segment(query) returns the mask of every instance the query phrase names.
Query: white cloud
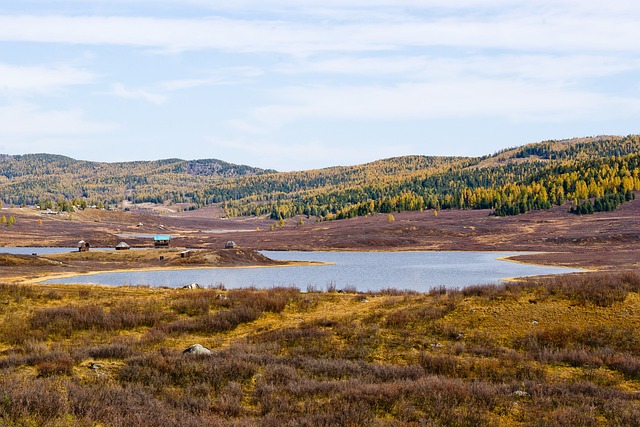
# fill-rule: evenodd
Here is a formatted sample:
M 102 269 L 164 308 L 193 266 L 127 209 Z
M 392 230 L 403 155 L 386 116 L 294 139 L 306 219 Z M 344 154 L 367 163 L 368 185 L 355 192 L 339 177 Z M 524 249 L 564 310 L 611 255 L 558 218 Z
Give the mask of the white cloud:
M 231 67 L 218 69 L 209 76 L 204 78 L 196 78 L 172 80 L 163 82 L 158 85 L 161 90 L 166 91 L 176 91 L 197 88 L 197 87 L 223 85 L 248 81 L 264 74 L 260 69 L 253 67 Z
M 476 76 L 517 78 L 531 80 L 558 82 L 608 76 L 618 73 L 640 70 L 640 60 L 634 59 L 621 60 L 620 57 L 604 55 L 546 55 L 526 54 L 520 55 L 508 54 L 506 55 L 494 55 L 454 57 L 422 56 L 402 56 L 366 57 L 340 56 L 328 59 L 298 61 L 278 68 L 280 72 L 287 74 L 310 74 L 334 76 L 354 75 L 364 78 L 387 78 L 398 79 L 409 82 L 422 81 L 432 81 L 436 79 L 450 79 L 454 77 Z
M 18 66 L 0 63 L 0 92 L 23 93 L 45 93 L 58 90 L 63 87 L 67 86 L 88 84 L 94 82 L 94 75 L 88 71 L 67 66 Z
M 236 84 L 247 81 L 261 75 L 261 71 L 252 67 L 237 67 L 233 68 L 226 68 L 217 70 L 209 76 L 204 78 L 190 78 L 162 81 L 145 88 L 129 89 L 122 83 L 118 83 L 112 84 L 110 94 L 125 99 L 140 99 L 156 105 L 161 105 L 167 102 L 171 93 L 174 92 L 209 86 L 215 86 L 232 84 Z
M 20 104 L 21 105 L 0 106 L 0 127 L 3 137 L 31 137 L 43 135 L 71 135 L 94 134 L 112 131 L 117 128 L 114 124 L 89 121 L 81 110 L 44 110 L 32 105 Z
M 204 86 L 208 86 L 218 84 L 223 84 L 224 80 L 220 78 L 204 78 L 200 79 L 188 79 L 174 80 L 162 82 L 159 86 L 166 91 L 177 91 L 191 89 Z
M 321 11 L 329 11 L 357 9 L 368 11 L 383 8 L 397 11 L 397 13 L 404 11 L 439 9 L 462 11 L 469 10 L 501 10 L 520 9 L 533 10 L 540 9 L 569 10 L 602 14 L 605 13 L 639 11 L 640 5 L 634 0 L 611 0 L 604 5 L 601 1 L 589 0 L 537 0 L 533 2 L 524 2 L 520 0 L 369 0 L 236 0 L 232 2 L 219 0 L 92 0 L 90 5 L 101 4 L 107 6 L 117 4 L 129 6 L 135 5 L 139 6 L 168 7 L 174 6 L 178 8 L 191 7 L 199 7 L 214 11 L 232 11 L 238 13 L 249 11 L 263 13 L 275 11 L 280 14 L 303 11 L 308 14 L 317 13 Z M 24 0 L 24 2 L 39 3 L 46 5 L 61 3 L 66 4 L 75 3 L 79 9 L 87 4 L 86 0 Z
M 631 127 L 640 112 L 637 84 L 632 77 L 640 71 L 640 1 L 614 0 L 605 3 L 588 0 L 346 0 L 120 0 L 27 0 L 8 3 L 0 17 L 0 41 L 7 49 L 0 65 L 0 99 L 26 99 L 42 107 L 24 104 L 0 107 L 0 136 L 4 139 L 53 141 L 89 135 L 104 142 L 115 126 L 103 122 L 132 118 L 117 139 L 138 142 L 121 145 L 124 158 L 137 149 L 143 154 L 149 151 L 145 141 L 153 140 L 157 151 L 168 152 L 178 140 L 199 141 L 184 149 L 201 150 L 200 141 L 213 130 L 229 138 L 228 152 L 238 154 L 230 160 L 246 164 L 257 152 L 266 165 L 288 170 L 304 158 L 317 164 L 360 163 L 363 156 L 387 157 L 398 154 L 399 146 L 378 147 L 387 128 L 393 140 L 393 121 L 406 121 L 398 138 L 409 142 L 422 138 L 411 133 L 450 125 L 464 127 L 468 120 L 515 128 L 593 129 L 592 122 Z M 87 67 L 52 64 L 57 56 L 80 59 Z M 361 138 L 367 150 L 348 147 L 353 138 L 368 132 L 373 138 Z M 175 95 L 176 103 L 159 109 L 152 106 L 169 104 Z M 115 98 L 144 101 L 124 103 Z
M 150 92 L 142 89 L 130 90 L 125 88 L 123 84 L 117 83 L 112 85 L 112 94 L 118 97 L 128 99 L 141 99 L 148 102 L 152 103 L 156 105 L 161 105 L 166 101 L 167 97 L 162 94 Z
M 260 127 L 275 130 L 295 121 L 309 119 L 363 120 L 414 120 L 461 119 L 476 117 L 488 117 L 527 122 L 561 122 L 567 120 L 588 119 L 595 116 L 602 119 L 619 117 L 621 110 L 629 117 L 640 113 L 640 99 L 613 97 L 565 87 L 529 83 L 516 80 L 469 79 L 441 81 L 433 83 L 403 84 L 392 87 L 377 86 L 343 87 L 293 87 L 278 92 L 281 102 L 255 108 L 246 126 Z
M 93 45 L 116 45 L 155 48 L 173 51 L 212 49 L 235 52 L 256 52 L 279 53 L 303 56 L 326 52 L 388 51 L 413 48 L 442 47 L 493 49 L 506 49 L 515 51 L 540 50 L 559 52 L 587 51 L 640 53 L 640 28 L 637 24 L 638 14 L 580 13 L 581 8 L 571 12 L 557 13 L 540 10 L 537 15 L 518 11 L 489 17 L 482 15 L 417 16 L 407 15 L 403 19 L 369 23 L 327 20 L 323 22 L 300 22 L 283 19 L 236 19 L 216 17 L 193 19 L 168 19 L 144 17 L 52 16 L 0 16 L 0 40 Z

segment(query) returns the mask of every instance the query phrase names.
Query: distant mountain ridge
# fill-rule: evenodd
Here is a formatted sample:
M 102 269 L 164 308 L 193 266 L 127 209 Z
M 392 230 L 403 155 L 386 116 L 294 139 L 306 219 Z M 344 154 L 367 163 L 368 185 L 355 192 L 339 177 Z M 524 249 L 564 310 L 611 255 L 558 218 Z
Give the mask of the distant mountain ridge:
M 185 160 L 172 158 L 152 161 L 111 162 L 113 163 L 78 160 L 65 156 L 54 154 L 36 153 L 38 154 L 12 155 L 0 154 L 0 175 L 7 177 L 26 175 L 53 174 L 59 173 L 61 169 L 73 168 L 79 173 L 100 175 L 100 172 L 112 172 L 116 170 L 121 173 L 129 173 L 138 170 L 148 170 L 160 173 L 166 172 L 185 173 L 202 176 L 238 176 L 277 172 L 273 170 L 266 170 L 244 165 L 237 165 L 214 159 Z
M 74 205 L 115 206 L 126 200 L 131 203 L 181 203 L 194 208 L 218 203 L 229 216 L 266 214 L 277 220 L 301 214 L 325 219 L 340 219 L 380 212 L 392 212 L 406 210 L 460 208 L 465 209 L 492 209 L 498 214 L 515 214 L 572 201 L 576 204 L 611 194 L 629 194 L 640 189 L 637 162 L 640 151 L 640 136 L 606 136 L 545 141 L 502 150 L 494 154 L 480 157 L 406 156 L 379 160 L 367 164 L 282 173 L 212 159 L 196 160 L 166 159 L 162 160 L 110 163 L 84 161 L 54 154 L 0 155 L 0 196 L 5 203 L 47 206 L 69 209 Z

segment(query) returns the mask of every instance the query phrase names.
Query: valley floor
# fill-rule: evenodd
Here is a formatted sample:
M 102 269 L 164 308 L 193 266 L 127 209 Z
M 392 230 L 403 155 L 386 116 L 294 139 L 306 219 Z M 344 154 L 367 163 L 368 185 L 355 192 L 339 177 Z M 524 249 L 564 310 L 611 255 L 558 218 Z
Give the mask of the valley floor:
M 29 265 L 31 257 L 0 256 L 0 425 L 87 426 L 91 425 L 236 426 L 366 426 L 482 425 L 513 426 L 639 425 L 640 396 L 640 201 L 636 199 L 613 212 L 582 216 L 569 215 L 563 207 L 499 219 L 484 211 L 430 211 L 395 214 L 392 222 L 384 215 L 331 222 L 292 219 L 270 231 L 273 221 L 263 218 L 218 219 L 206 217 L 206 211 L 157 216 L 90 210 L 64 215 L 44 215 L 29 209 L 3 209 L 3 215 L 16 217 L 15 225 L 0 227 L 0 246 L 76 246 L 79 240 L 91 241 L 92 247 L 113 247 L 123 239 L 131 245 L 151 248 L 153 234 L 171 234 L 172 245 L 166 262 L 179 259 L 180 247 L 205 249 L 203 263 L 265 263 L 253 258 L 254 250 L 484 250 L 545 252 L 516 258 L 522 261 L 602 270 L 564 277 L 535 278 L 499 286 L 474 286 L 461 290 L 432 290 L 428 295 L 390 290 L 374 293 L 301 292 L 297 289 L 245 290 L 39 285 L 9 283 L 9 279 L 32 280 L 67 265 L 69 273 L 99 269 L 139 268 L 160 262 L 158 250 L 132 251 L 128 254 L 66 254 Z M 182 350 L 197 342 L 212 350 L 209 355 L 183 355 Z M 231 239 L 239 245 L 232 253 L 222 248 Z
M 419 250 L 531 251 L 542 253 L 518 257 L 517 261 L 602 270 L 640 269 L 640 198 L 620 206 L 619 210 L 580 216 L 567 213 L 566 206 L 509 217 L 494 217 L 486 210 L 452 210 L 396 213 L 391 223 L 384 214 L 338 221 L 317 222 L 312 218 L 291 218 L 282 226 L 267 218 L 218 219 L 216 210 L 207 210 L 159 215 L 145 215 L 127 212 L 87 210 L 70 214 L 44 215 L 34 209 L 3 209 L 3 215 L 16 217 L 13 226 L 0 226 L 0 246 L 57 246 L 74 248 L 80 240 L 89 241 L 93 247 L 113 248 L 122 240 L 134 247 L 153 247 L 153 235 L 171 234 L 171 247 L 221 250 L 228 241 L 234 241 L 240 248 L 250 250 L 355 250 L 378 251 Z M 0 268 L 0 277 L 7 277 L 6 269 Z M 26 271 L 25 276 L 33 275 Z

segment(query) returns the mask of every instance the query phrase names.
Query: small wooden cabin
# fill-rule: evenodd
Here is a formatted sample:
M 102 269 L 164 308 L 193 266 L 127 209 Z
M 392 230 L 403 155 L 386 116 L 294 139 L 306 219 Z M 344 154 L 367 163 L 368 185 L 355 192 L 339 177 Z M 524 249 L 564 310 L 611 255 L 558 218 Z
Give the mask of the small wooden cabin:
M 77 243 L 79 244 L 77 245 L 79 253 L 80 252 L 85 252 L 89 251 L 90 247 L 90 243 L 83 240 Z
M 130 249 L 130 245 L 123 241 L 124 242 L 120 242 L 115 248 L 115 250 L 128 250 Z
M 158 235 L 154 237 L 154 245 L 156 248 L 161 247 L 169 247 L 170 241 L 170 235 Z

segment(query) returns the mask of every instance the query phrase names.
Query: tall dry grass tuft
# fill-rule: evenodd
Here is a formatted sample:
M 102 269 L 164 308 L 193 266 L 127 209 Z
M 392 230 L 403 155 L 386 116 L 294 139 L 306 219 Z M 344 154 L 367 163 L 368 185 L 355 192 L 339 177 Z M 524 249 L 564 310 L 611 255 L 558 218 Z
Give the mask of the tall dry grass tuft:
M 29 329 L 40 331 L 49 335 L 65 337 L 69 337 L 73 332 L 86 330 L 112 331 L 145 326 L 150 327 L 166 318 L 162 310 L 154 304 L 141 305 L 128 302 L 123 302 L 107 310 L 103 306 L 95 305 L 66 305 L 36 310 L 29 320 Z
M 624 272 L 620 273 L 595 273 L 562 276 L 555 278 L 541 281 L 540 283 L 545 290 L 550 293 L 563 295 L 569 299 L 583 305 L 587 304 L 591 304 L 602 307 L 608 307 L 624 301 L 630 292 L 640 292 L 640 274 L 633 272 Z

